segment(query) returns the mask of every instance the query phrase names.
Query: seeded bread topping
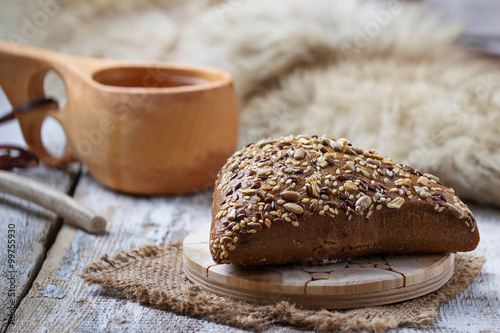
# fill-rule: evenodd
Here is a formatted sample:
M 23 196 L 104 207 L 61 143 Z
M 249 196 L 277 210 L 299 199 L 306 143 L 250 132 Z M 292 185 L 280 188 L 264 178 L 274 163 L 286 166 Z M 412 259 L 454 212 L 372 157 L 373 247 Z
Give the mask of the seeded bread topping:
M 347 221 L 363 219 L 368 220 L 392 210 L 400 210 L 410 203 L 431 207 L 438 213 L 449 212 L 474 233 L 477 227 L 476 222 L 470 210 L 454 193 L 453 189 L 445 188 L 436 176 L 418 171 L 406 165 L 394 163 L 391 159 L 382 157 L 374 150 L 365 151 L 354 146 L 345 139 L 335 140 L 326 136 L 291 136 L 282 138 L 262 140 L 247 146 L 233 154 L 221 170 L 216 185 L 218 200 L 214 200 L 213 221 L 210 244 L 210 250 L 216 262 L 230 262 L 231 253 L 242 243 L 248 244 L 253 234 L 261 233 L 268 229 L 288 224 L 296 228 L 304 228 L 303 223 L 314 223 L 314 217 L 327 219 L 333 223 L 337 220 Z

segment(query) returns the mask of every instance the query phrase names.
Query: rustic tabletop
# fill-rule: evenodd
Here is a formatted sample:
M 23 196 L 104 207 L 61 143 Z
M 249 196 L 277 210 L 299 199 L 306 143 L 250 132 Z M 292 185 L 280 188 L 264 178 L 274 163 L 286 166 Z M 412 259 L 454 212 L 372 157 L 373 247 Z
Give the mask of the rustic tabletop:
M 2 332 L 60 332 L 73 331 L 84 332 L 107 331 L 215 331 L 238 330 L 211 322 L 182 316 L 156 309 L 118 298 L 114 292 L 85 282 L 79 276 L 83 268 L 103 255 L 138 247 L 147 244 L 155 244 L 182 239 L 195 228 L 210 221 L 211 190 L 191 195 L 164 197 L 142 197 L 120 194 L 102 187 L 86 171 L 85 167 L 75 164 L 65 169 L 52 169 L 42 166 L 33 169 L 17 170 L 13 172 L 41 182 L 63 192 L 73 195 L 76 200 L 92 208 L 108 220 L 108 232 L 104 235 L 93 235 L 66 225 L 54 213 L 27 202 L 0 193 L 0 252 L 0 311 Z M 423 327 L 406 327 L 394 331 L 404 332 L 500 332 L 500 246 L 500 209 L 471 205 L 477 217 L 481 238 L 480 246 L 472 253 L 488 258 L 481 275 L 461 294 L 441 306 L 435 324 Z M 16 123 L 0 127 L 0 143 L 24 144 Z M 61 140 L 55 132 L 45 133 L 48 146 L 55 145 Z M 15 243 L 15 251 L 9 253 L 7 245 Z M 275 327 L 273 331 L 289 331 L 289 328 Z M 8 320 L 10 313 L 14 313 L 13 320 Z

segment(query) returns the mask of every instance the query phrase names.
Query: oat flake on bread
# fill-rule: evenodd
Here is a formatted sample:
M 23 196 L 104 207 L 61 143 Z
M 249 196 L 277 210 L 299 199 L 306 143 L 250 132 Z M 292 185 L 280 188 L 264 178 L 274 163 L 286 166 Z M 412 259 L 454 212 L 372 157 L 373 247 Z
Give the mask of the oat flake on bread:
M 479 236 L 475 219 L 468 207 L 454 194 L 454 190 L 446 187 L 433 175 L 420 172 L 409 166 L 395 163 L 389 158 L 381 157 L 376 150 L 366 151 L 353 145 L 343 138 L 336 140 L 326 136 L 309 136 L 300 135 L 258 141 L 233 154 L 221 170 L 217 179 L 213 203 L 210 248 L 213 258 L 218 263 L 230 263 L 244 265 L 259 265 L 322 262 L 378 253 L 414 254 L 470 251 L 477 247 Z

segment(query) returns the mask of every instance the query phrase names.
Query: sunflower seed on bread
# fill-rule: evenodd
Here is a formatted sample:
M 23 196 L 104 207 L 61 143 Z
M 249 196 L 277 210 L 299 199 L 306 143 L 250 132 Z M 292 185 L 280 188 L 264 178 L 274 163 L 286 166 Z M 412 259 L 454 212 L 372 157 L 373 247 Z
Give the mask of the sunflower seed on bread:
M 478 245 L 479 238 L 476 221 L 470 210 L 454 193 L 453 189 L 445 187 L 436 176 L 420 172 L 406 165 L 394 163 L 391 159 L 382 157 L 376 150 L 365 151 L 354 146 L 345 139 L 335 140 L 326 136 L 290 136 L 281 138 L 263 140 L 249 145 L 233 154 L 219 173 L 214 194 L 210 240 L 210 251 L 215 262 L 243 265 L 259 265 L 301 263 L 305 261 L 321 262 L 379 253 L 402 253 L 409 254 L 471 251 Z

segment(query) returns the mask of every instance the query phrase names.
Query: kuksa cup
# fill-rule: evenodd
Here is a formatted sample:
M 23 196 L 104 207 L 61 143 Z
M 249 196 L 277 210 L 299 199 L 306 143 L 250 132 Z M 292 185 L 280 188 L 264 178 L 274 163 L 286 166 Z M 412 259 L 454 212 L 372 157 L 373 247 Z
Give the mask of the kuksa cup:
M 61 110 L 49 105 L 16 115 L 27 143 L 32 151 L 48 166 L 59 167 L 74 161 L 82 161 L 96 180 L 110 188 L 133 194 L 182 194 L 204 189 L 212 185 L 219 169 L 236 148 L 238 129 L 238 104 L 232 80 L 229 74 L 217 69 L 199 66 L 157 62 L 139 63 L 77 57 L 34 48 L 0 40 L 0 84 L 14 108 L 34 100 L 44 98 L 43 80 L 49 69 L 57 72 L 64 81 L 67 98 L 67 104 Z M 47 116 L 55 118 L 62 126 L 66 135 L 66 148 L 64 154 L 58 158 L 49 154 L 42 143 L 41 126 Z

